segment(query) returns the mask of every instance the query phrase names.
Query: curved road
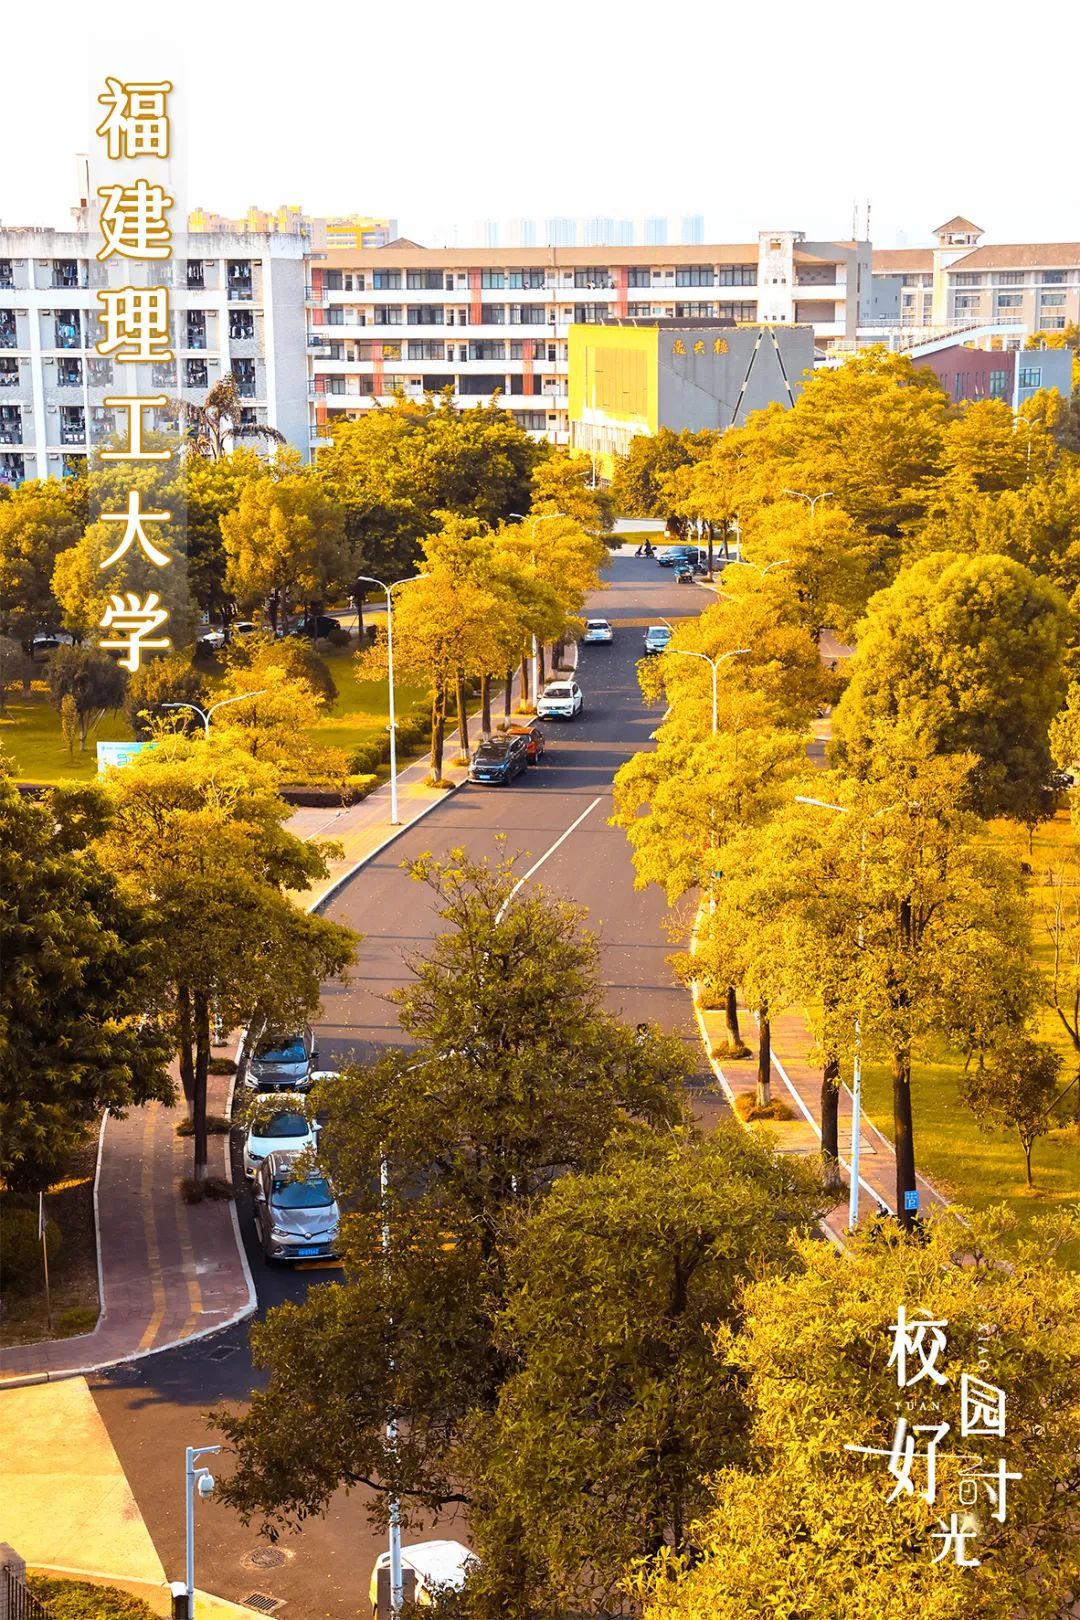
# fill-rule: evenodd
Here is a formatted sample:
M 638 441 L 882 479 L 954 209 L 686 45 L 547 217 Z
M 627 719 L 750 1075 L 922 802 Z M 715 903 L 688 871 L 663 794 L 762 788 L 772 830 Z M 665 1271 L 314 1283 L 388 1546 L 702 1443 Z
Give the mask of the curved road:
M 698 1069 L 704 1066 L 688 996 L 672 982 L 663 896 L 653 889 L 637 893 L 623 832 L 608 826 L 613 774 L 629 755 L 646 747 L 662 711 L 643 707 L 635 672 L 647 623 L 698 612 L 711 598 L 697 587 L 676 586 L 671 573 L 650 560 L 613 557 L 602 589 L 588 602 L 587 613 L 612 621 L 614 645 L 581 647 L 578 674 L 587 706 L 576 723 L 544 723 L 548 747 L 544 761 L 508 788 L 463 787 L 358 873 L 325 910 L 365 935 L 354 984 L 327 987 L 318 1031 L 321 1059 L 329 1067 L 353 1054 L 363 1061 L 400 1033 L 386 992 L 407 981 L 404 955 L 424 948 L 437 926 L 430 889 L 409 879 L 401 862 L 462 846 L 474 857 L 521 851 L 520 874 L 542 861 L 532 879 L 586 907 L 601 948 L 601 969 L 611 1010 L 630 1021 L 650 1020 L 684 1036 Z M 211 1340 L 134 1363 L 92 1381 L 93 1394 L 169 1576 L 182 1576 L 184 1531 L 182 1475 L 184 1445 L 213 1442 L 204 1414 L 218 1402 L 241 1403 L 261 1376 L 252 1369 L 245 1324 Z M 197 1583 L 237 1602 L 257 1592 L 288 1604 L 282 1615 L 347 1620 L 366 1612 L 366 1584 L 373 1560 L 385 1543 L 367 1524 L 362 1499 L 340 1493 L 327 1515 L 280 1542 L 271 1568 L 259 1565 L 267 1549 L 218 1502 L 198 1507 Z M 335 1268 L 270 1269 L 256 1248 L 248 1201 L 241 1197 L 241 1221 L 261 1312 L 339 1274 Z M 434 1533 L 462 1537 L 461 1527 L 447 1519 Z

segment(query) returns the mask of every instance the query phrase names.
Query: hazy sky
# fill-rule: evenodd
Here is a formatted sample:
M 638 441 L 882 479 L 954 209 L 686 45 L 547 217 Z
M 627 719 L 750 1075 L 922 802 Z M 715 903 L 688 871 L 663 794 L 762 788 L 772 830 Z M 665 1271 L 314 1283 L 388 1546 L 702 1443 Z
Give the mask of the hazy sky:
M 1043 0 L 1028 11 L 1011 0 L 939 0 L 931 7 L 795 0 L 743 6 L 689 0 L 463 5 L 422 0 L 320 0 L 314 5 L 192 0 L 177 5 L 26 1 L 4 8 L 5 86 L 0 112 L 0 222 L 67 225 L 74 194 L 74 153 L 96 142 L 87 117 L 95 64 L 184 86 L 189 203 L 239 215 L 248 204 L 300 203 L 312 214 L 359 211 L 396 216 L 404 233 L 434 245 L 488 216 L 704 214 L 707 240 L 739 242 L 770 228 L 795 228 L 820 238 L 851 235 L 853 200 L 872 205 L 871 236 L 880 247 L 925 242 L 933 226 L 960 212 L 984 227 L 988 240 L 1080 240 L 1080 163 L 1072 84 L 1080 39 L 1078 0 Z

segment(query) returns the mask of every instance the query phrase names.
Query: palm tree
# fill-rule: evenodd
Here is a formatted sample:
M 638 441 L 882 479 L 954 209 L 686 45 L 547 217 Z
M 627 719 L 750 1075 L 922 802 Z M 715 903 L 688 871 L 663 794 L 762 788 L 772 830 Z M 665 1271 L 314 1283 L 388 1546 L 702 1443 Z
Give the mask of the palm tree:
M 241 439 L 260 439 L 277 444 L 286 444 L 285 436 L 275 428 L 260 424 L 247 424 L 242 421 L 243 406 L 234 374 L 230 371 L 211 387 L 201 406 L 179 399 L 170 400 L 168 407 L 170 414 L 179 421 L 186 441 L 185 453 L 215 460 L 222 458 L 227 452 L 229 442 Z

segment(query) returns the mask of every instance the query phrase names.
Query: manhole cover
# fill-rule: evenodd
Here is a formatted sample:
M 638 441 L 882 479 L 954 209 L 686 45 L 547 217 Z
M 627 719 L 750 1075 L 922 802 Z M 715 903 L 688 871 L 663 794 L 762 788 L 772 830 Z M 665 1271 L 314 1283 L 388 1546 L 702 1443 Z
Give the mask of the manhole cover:
M 141 1369 L 130 1363 L 121 1363 L 103 1370 L 103 1375 L 112 1381 L 121 1382 L 135 1382 L 141 1379 Z
M 286 1556 L 285 1552 L 275 1547 L 259 1547 L 242 1558 L 241 1562 L 245 1567 L 255 1569 L 270 1569 L 280 1567 L 286 1563 Z
M 235 1353 L 238 1348 L 237 1344 L 222 1344 L 209 1352 L 208 1357 L 211 1361 L 218 1362 L 222 1361 Z
M 284 1605 L 286 1600 L 256 1592 L 248 1595 L 241 1600 L 242 1606 L 266 1614 L 271 1614 Z

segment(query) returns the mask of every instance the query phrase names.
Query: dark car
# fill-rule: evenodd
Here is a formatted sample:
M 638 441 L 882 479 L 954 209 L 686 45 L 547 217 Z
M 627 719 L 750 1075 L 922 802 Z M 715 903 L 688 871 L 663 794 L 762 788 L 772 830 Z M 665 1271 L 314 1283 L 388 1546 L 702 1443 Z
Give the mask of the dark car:
M 680 562 L 693 562 L 697 559 L 698 550 L 697 546 L 683 545 L 668 547 L 657 556 L 658 565 L 662 567 L 673 567 Z
M 322 1172 L 312 1166 L 306 1173 L 297 1173 L 297 1152 L 276 1151 L 270 1153 L 257 1168 L 253 1184 L 253 1206 L 258 1237 L 267 1261 L 335 1257 L 338 1252 L 339 1210 L 332 1187 Z
M 506 728 L 505 736 L 520 736 L 526 739 L 528 760 L 531 765 L 537 763 L 543 754 L 546 746 L 545 734 L 541 728 L 527 721 L 516 721 L 510 723 Z
M 695 567 L 690 561 L 679 561 L 674 566 L 674 581 L 679 584 L 693 584 L 695 580 Z
M 292 636 L 314 639 L 327 637 L 333 631 L 340 630 L 341 626 L 340 621 L 336 618 L 321 614 L 313 616 L 306 616 L 297 623 L 288 633 Z
M 473 783 L 505 785 L 528 769 L 528 742 L 526 737 L 518 735 L 507 735 L 482 741 L 474 752 L 469 769 L 468 780 Z

